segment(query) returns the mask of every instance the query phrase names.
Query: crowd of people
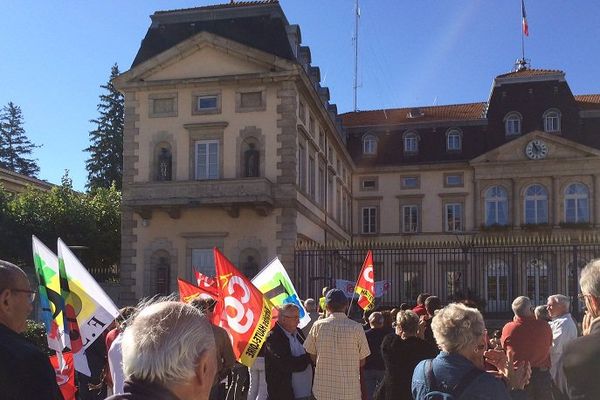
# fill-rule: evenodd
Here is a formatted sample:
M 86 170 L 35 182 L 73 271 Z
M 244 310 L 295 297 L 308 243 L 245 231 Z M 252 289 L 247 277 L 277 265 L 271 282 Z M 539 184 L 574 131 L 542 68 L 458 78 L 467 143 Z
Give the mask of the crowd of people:
M 512 304 L 513 318 L 500 329 L 488 333 L 481 312 L 468 302 L 443 305 L 438 297 L 425 293 L 419 295 L 414 308 L 404 304 L 394 309 L 365 313 L 363 324 L 348 317 L 349 300 L 341 289 L 324 290 L 324 296 L 318 302 L 309 298 L 303 303 L 312 321 L 300 329 L 300 309 L 293 303 L 278 308 L 277 319 L 253 366 L 249 369 L 236 362 L 228 333 L 210 322 L 215 303 L 212 299 L 199 297 L 188 305 L 173 298 L 157 299 L 141 304 L 136 308 L 125 308 L 104 341 L 108 356 L 104 375 L 111 400 L 319 400 L 476 399 L 600 399 L 600 380 L 596 378 L 600 361 L 600 260 L 589 263 L 581 272 L 580 288 L 586 311 L 580 329 L 570 313 L 570 297 L 559 294 L 548 297 L 546 306 L 536 306 L 525 296 L 516 297 Z M 19 267 L 0 260 L 0 399 L 62 399 L 53 370 L 44 353 L 22 336 L 36 294 L 26 275 Z

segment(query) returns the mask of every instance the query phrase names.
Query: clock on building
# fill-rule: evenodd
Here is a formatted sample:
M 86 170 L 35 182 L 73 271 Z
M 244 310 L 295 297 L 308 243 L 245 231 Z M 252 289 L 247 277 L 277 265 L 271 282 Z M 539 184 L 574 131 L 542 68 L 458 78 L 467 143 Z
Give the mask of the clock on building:
M 542 159 L 546 157 L 548 153 L 548 147 L 544 141 L 537 139 L 535 139 L 529 142 L 528 142 L 525 148 L 525 153 L 528 158 L 533 160 Z

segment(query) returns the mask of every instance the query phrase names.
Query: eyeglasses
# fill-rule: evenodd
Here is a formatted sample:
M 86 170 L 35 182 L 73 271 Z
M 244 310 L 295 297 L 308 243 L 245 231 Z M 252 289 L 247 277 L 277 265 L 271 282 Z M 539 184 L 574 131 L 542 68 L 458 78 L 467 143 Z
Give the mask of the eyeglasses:
M 36 297 L 37 291 L 33 290 L 17 289 L 10 289 L 15 292 L 19 292 L 28 293 L 29 300 L 32 304 L 33 303 Z

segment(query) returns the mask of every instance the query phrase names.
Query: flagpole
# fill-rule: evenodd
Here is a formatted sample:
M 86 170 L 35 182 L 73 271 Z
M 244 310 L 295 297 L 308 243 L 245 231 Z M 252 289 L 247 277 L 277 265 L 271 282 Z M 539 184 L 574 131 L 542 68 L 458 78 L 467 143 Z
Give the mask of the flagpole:
M 523 1 L 525 0 L 522 0 L 521 5 L 521 11 L 522 15 L 521 22 L 521 32 L 522 52 L 522 57 L 523 63 L 525 60 L 524 39 L 524 17 L 523 13 L 524 9 L 524 5 Z

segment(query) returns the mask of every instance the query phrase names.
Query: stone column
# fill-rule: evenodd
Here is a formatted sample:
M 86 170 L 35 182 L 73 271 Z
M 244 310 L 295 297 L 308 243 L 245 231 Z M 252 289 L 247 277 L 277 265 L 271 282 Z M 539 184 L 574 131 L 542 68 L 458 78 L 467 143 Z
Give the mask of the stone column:
M 552 209 L 552 215 L 548 222 L 554 226 L 554 227 L 558 227 L 561 220 L 560 213 L 560 203 L 561 199 L 560 192 L 560 181 L 558 176 L 552 176 L 552 203 L 551 201 L 552 206 L 551 211 Z
M 518 183 L 515 179 L 511 179 L 512 200 L 510 206 L 510 211 L 512 216 L 513 226 L 515 228 L 519 228 L 521 224 L 520 223 L 520 204 L 519 187 Z

